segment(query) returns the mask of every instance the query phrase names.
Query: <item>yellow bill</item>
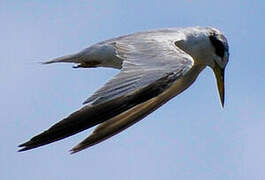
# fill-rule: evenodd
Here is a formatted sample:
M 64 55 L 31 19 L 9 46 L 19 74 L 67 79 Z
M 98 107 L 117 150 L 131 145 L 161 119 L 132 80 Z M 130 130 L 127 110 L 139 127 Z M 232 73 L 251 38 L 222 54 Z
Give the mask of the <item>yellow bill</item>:
M 216 79 L 219 93 L 220 98 L 222 106 L 224 107 L 225 90 L 224 87 L 224 69 L 220 68 L 216 63 L 216 65 L 213 69 Z

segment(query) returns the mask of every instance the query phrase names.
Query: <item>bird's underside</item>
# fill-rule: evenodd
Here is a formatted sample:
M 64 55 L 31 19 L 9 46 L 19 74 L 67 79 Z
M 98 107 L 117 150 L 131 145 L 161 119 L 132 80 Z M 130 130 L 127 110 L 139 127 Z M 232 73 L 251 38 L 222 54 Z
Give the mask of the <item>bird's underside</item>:
M 47 130 L 20 145 L 21 149 L 18 151 L 24 151 L 48 144 L 70 136 L 94 126 L 98 125 L 89 137 L 76 146 L 71 151 L 74 153 L 98 143 L 120 132 L 126 128 L 137 122 L 169 100 L 187 88 L 196 78 L 199 73 L 204 67 L 194 66 L 194 62 L 192 57 L 177 46 L 175 43 L 183 37 L 177 30 L 167 30 L 139 33 L 121 37 L 100 43 L 94 45 L 76 54 L 62 57 L 43 63 L 47 64 L 61 62 L 69 62 L 78 64 L 74 67 L 109 67 L 121 69 L 120 73 L 114 77 L 85 101 L 85 106 L 52 126 Z M 188 80 L 185 75 L 190 73 L 191 75 Z

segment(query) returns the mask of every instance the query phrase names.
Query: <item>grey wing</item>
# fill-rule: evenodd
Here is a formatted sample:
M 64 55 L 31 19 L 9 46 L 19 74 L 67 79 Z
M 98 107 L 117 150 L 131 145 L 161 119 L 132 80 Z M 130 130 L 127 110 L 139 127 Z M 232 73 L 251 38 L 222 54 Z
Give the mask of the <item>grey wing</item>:
M 84 102 L 89 103 L 93 105 L 102 103 L 136 90 L 152 83 L 156 83 L 156 81 L 167 74 L 174 73 L 176 76 L 176 80 L 182 76 L 188 71 L 189 71 L 193 64 L 193 59 L 187 54 L 175 46 L 174 42 L 166 41 L 163 43 L 154 41 L 136 42 L 129 41 L 127 42 L 116 42 L 115 44 L 117 51 L 119 57 L 123 59 L 123 67 L 121 72 L 93 95 Z M 127 128 L 140 120 L 158 108 L 168 100 L 171 98 L 173 93 L 169 91 L 168 93 L 159 96 L 137 105 L 130 109 L 98 125 L 91 135 L 73 148 L 71 150 L 72 154 L 101 142 Z
M 86 101 L 90 104 L 75 112 L 66 118 L 52 126 L 47 130 L 31 139 L 27 142 L 20 145 L 21 149 L 18 151 L 23 151 L 35 148 L 67 137 L 94 126 L 101 123 L 101 125 L 93 132 L 93 138 L 89 137 L 71 151 L 76 152 L 99 142 L 119 132 L 133 124 L 147 115 L 160 106 L 164 102 L 169 99 L 164 96 L 158 96 L 166 91 L 193 66 L 193 58 L 175 46 L 174 42 L 169 40 L 159 41 L 152 38 L 141 39 L 137 38 L 127 38 L 117 40 L 119 41 L 108 42 L 104 45 L 114 46 L 116 50 L 116 56 L 123 59 L 122 69 L 120 73 L 107 83 L 104 87 L 100 89 Z M 172 91 L 166 95 L 171 98 Z
M 116 50 L 116 54 L 119 58 L 123 60 L 122 68 L 121 72 L 108 82 L 100 89 L 96 92 L 84 102 L 84 104 L 89 103 L 94 105 L 110 100 L 128 93 L 145 86 L 154 82 L 168 73 L 175 73 L 180 76 L 182 75 L 192 67 L 193 63 L 192 57 L 180 49 L 176 45 L 175 47 L 174 41 L 170 41 L 166 39 L 164 41 L 160 42 L 153 39 L 141 39 L 138 37 L 128 37 L 119 41 L 109 43 L 109 46 L 114 46 Z

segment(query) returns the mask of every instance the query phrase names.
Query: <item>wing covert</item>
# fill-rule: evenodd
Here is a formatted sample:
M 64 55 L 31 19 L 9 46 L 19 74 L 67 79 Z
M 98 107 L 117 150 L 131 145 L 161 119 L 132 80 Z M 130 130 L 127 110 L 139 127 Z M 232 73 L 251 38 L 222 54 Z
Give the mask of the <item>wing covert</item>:
M 109 46 L 113 46 L 116 50 L 116 56 L 122 59 L 123 61 L 121 72 L 108 82 L 104 86 L 98 90 L 90 97 L 83 103 L 89 103 L 93 105 L 102 103 L 144 87 L 154 82 L 162 77 L 168 73 L 175 73 L 179 76 L 183 75 L 192 67 L 193 63 L 192 57 L 183 51 L 175 45 L 174 41 L 169 40 L 166 38 L 161 42 L 161 37 L 157 38 L 153 36 L 151 38 L 147 36 L 133 37 L 127 36 L 127 37 L 109 42 L 107 42 Z

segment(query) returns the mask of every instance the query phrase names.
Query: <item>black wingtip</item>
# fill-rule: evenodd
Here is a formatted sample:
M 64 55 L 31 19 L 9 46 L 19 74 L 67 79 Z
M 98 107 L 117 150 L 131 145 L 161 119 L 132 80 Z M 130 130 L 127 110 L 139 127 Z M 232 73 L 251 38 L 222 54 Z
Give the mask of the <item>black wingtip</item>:
M 18 147 L 22 147 L 27 146 L 32 142 L 30 141 L 28 141 L 19 145 L 18 146 Z
M 23 148 L 18 150 L 17 152 L 21 152 L 29 150 L 25 147 Z
M 32 149 L 32 148 L 26 146 L 24 147 L 21 146 L 21 150 L 20 148 L 17 152 L 21 152 L 26 151 Z
M 72 149 L 68 151 L 70 152 L 70 155 L 72 155 L 78 152 L 79 151 L 76 151 Z
M 79 149 L 79 146 L 76 146 L 74 147 L 70 150 L 69 151 L 71 155 L 72 155 L 82 150 L 83 149 Z
M 36 147 L 32 146 L 32 141 L 28 141 L 26 142 L 17 146 L 22 149 L 17 150 L 19 151 L 17 152 L 21 152 L 29 150 L 34 148 Z

